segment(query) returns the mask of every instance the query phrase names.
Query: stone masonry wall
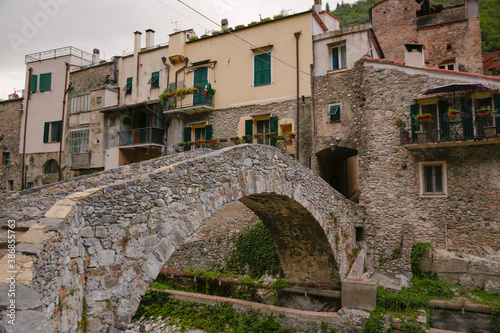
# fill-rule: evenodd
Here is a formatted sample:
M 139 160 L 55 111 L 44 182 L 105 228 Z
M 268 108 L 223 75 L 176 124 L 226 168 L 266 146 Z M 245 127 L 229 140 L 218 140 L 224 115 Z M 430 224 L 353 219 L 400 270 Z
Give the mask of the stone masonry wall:
M 8 181 L 13 180 L 13 190 L 21 190 L 21 169 L 22 157 L 19 151 L 19 144 L 20 138 L 19 131 L 21 124 L 21 119 L 23 112 L 18 110 L 22 108 L 22 99 L 15 100 L 9 100 L 0 102 L 0 192 L 6 192 L 8 188 Z M 2 157 L 1 153 L 6 153 L 6 152 L 10 153 L 9 156 L 10 161 L 8 165 L 2 165 Z
M 135 311 L 141 297 L 171 254 L 200 223 L 228 203 L 241 199 L 262 213 L 274 232 L 282 243 L 297 239 L 300 246 L 284 248 L 286 263 L 294 263 L 296 272 L 288 270 L 291 280 L 312 279 L 320 275 L 326 266 L 321 256 L 313 256 L 315 249 L 326 244 L 303 244 L 302 234 L 321 231 L 311 239 L 325 239 L 334 255 L 341 277 L 346 275 L 355 246 L 353 226 L 361 220 L 363 213 L 357 206 L 345 200 L 321 179 L 274 148 L 261 145 L 242 145 L 200 156 L 195 152 L 181 155 L 177 158 L 194 157 L 172 165 L 176 157 L 159 159 L 167 166 L 159 168 L 151 167 L 152 162 L 136 169 L 135 177 L 127 178 L 121 175 L 121 180 L 102 187 L 85 191 L 58 201 L 59 209 L 65 211 L 69 202 L 76 206 L 67 212 L 69 219 L 57 228 L 64 229 L 60 236 L 52 235 L 50 244 L 43 249 L 35 264 L 33 283 L 43 295 L 44 309 L 58 308 L 64 303 L 66 311 L 54 311 L 51 321 L 57 329 L 76 330 L 78 318 L 84 318 L 83 300 L 77 292 L 85 285 L 86 314 L 91 332 L 105 329 L 114 332 L 128 322 Z M 62 188 L 45 188 L 26 192 L 18 198 L 11 196 L 7 204 L 34 202 L 49 191 L 64 192 Z M 112 175 L 107 171 L 92 177 L 60 183 L 61 185 L 92 184 L 91 178 L 102 177 L 97 183 Z M 83 259 L 83 269 L 88 280 L 82 282 L 79 276 L 79 259 Z M 131 171 L 129 166 L 112 171 L 115 176 Z M 301 221 L 316 223 L 303 230 Z M 15 210 L 2 212 L 3 216 L 10 216 Z M 81 193 L 87 193 L 88 198 L 80 198 Z M 57 260 L 57 266 L 46 265 Z M 273 208 L 266 211 L 266 204 Z
M 500 194 L 500 169 L 496 166 L 500 161 L 500 144 L 466 146 L 458 144 L 454 147 L 428 149 L 421 151 L 411 151 L 400 144 L 399 129 L 393 123 L 398 118 L 410 125 L 410 106 L 426 89 L 460 81 L 460 77 L 446 80 L 423 75 L 411 75 L 404 72 L 403 67 L 395 65 L 390 68 L 379 68 L 358 62 L 353 70 L 316 78 L 315 84 L 316 108 L 315 116 L 319 134 L 341 136 L 340 145 L 358 150 L 359 169 L 360 205 L 366 209 L 367 215 L 365 223 L 371 265 L 388 272 L 410 274 L 409 262 L 411 247 L 415 242 L 431 242 L 436 248 L 443 249 L 447 246 L 448 250 L 482 256 L 500 256 L 499 200 Z M 421 197 L 419 193 L 419 165 L 420 161 L 445 161 L 448 175 L 448 197 Z M 325 124 L 326 103 L 340 100 L 342 104 L 342 119 L 347 124 Z M 402 259 L 391 260 L 394 249 L 403 246 Z M 327 146 L 319 137 L 315 149 L 316 153 Z M 379 263 L 388 262 L 381 267 Z M 358 80 L 363 74 L 363 81 Z
M 385 59 L 404 62 L 405 49 L 404 45 L 415 41 L 424 45 L 424 55 L 428 67 L 436 68 L 441 61 L 452 57 L 456 58 L 457 70 L 473 73 L 482 74 L 481 36 L 478 16 L 465 20 L 444 24 L 417 28 L 417 21 L 416 12 L 419 6 L 415 0 L 389 0 L 391 1 L 380 2 L 371 9 L 372 25 L 384 53 Z M 451 49 L 447 50 L 447 44 L 451 44 Z
M 87 68 L 77 71 L 70 73 L 70 80 L 73 87 L 72 92 L 79 92 L 88 90 L 103 86 L 108 83 L 108 79 L 112 65 L 111 61 L 100 65 Z

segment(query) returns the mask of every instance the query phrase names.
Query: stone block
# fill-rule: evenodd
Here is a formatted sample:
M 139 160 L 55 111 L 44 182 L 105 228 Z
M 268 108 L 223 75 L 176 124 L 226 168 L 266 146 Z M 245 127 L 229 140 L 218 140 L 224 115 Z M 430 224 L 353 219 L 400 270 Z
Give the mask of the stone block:
M 341 302 L 343 307 L 355 308 L 365 310 L 374 310 L 376 307 L 377 291 L 379 283 L 380 282 L 372 280 L 359 278 L 346 278 L 342 283 L 342 298 Z
M 102 250 L 98 252 L 97 257 L 97 258 L 99 265 L 104 266 L 109 266 L 113 264 L 114 263 L 115 251 L 113 250 Z

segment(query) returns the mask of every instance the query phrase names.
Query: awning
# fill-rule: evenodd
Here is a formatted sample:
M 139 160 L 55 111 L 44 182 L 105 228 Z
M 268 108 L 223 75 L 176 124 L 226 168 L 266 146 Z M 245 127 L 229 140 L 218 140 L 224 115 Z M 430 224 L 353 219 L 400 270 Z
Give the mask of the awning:
M 100 113 L 107 113 L 121 111 L 129 110 L 137 108 L 148 105 L 156 104 L 161 103 L 159 99 L 155 100 L 152 100 L 144 102 L 133 104 L 117 106 L 114 106 L 110 107 L 100 110 Z
M 425 95 L 437 93 L 454 92 L 459 91 L 476 90 L 485 89 L 489 89 L 481 84 L 465 83 L 454 83 L 447 85 L 441 86 L 434 88 L 429 89 L 423 94 Z

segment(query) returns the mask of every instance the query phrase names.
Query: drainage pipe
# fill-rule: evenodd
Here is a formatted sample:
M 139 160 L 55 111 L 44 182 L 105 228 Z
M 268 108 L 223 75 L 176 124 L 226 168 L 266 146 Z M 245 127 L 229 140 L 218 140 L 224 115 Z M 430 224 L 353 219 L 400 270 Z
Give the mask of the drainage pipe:
M 67 88 L 68 82 L 69 70 L 71 65 L 67 62 L 65 63 L 66 67 L 65 81 L 64 88 L 63 102 L 60 134 L 59 156 L 58 174 L 59 172 L 58 179 L 60 182 L 62 179 L 62 165 L 61 167 L 62 159 L 62 147 L 64 135 L 63 136 L 64 130 L 64 125 L 66 102 L 66 96 L 69 89 L 68 86 Z
M 33 69 L 30 67 L 28 71 L 29 72 L 28 87 L 27 86 L 28 90 L 26 101 L 25 120 L 23 138 L 23 147 L 22 168 L 22 180 L 21 189 L 25 189 L 25 180 L 26 182 L 25 175 L 25 161 L 26 141 L 27 131 L 28 109 L 29 103 L 31 96 L 31 81 Z
M 295 32 L 294 34 L 296 41 L 296 92 L 297 96 L 296 101 L 297 104 L 296 109 L 297 107 L 296 114 L 297 122 L 296 145 L 297 143 L 296 152 L 297 159 L 299 162 L 300 142 L 299 118 L 300 116 L 300 104 L 299 97 L 300 99 L 299 92 L 299 40 L 301 33 L 302 32 Z

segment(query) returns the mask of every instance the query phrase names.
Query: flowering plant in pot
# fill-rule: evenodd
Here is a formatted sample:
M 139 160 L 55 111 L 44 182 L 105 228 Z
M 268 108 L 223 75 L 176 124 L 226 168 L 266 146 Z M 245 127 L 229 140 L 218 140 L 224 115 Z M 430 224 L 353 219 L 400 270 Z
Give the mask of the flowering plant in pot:
M 241 140 L 240 139 L 240 138 L 236 136 L 237 137 L 232 137 L 229 139 L 233 142 Z
M 491 109 L 491 107 L 489 106 L 484 106 L 476 110 L 477 114 L 480 115 L 488 115 L 490 113 Z
M 217 139 L 216 138 L 212 138 L 208 140 L 208 143 L 211 144 L 217 143 Z
M 205 144 L 206 140 L 204 139 L 199 139 L 197 142 L 198 145 L 202 145 Z
M 291 139 L 294 139 L 296 136 L 296 134 L 292 132 L 290 133 L 288 133 L 288 137 Z
M 451 106 L 448 110 L 448 116 L 451 117 L 455 117 L 459 116 L 460 112 L 460 110 L 456 109 L 455 109 L 452 107 Z
M 226 142 L 229 140 L 227 138 L 223 137 L 222 137 L 218 139 L 220 143 L 221 142 Z
M 267 133 L 264 135 L 268 138 L 275 138 L 277 134 L 275 133 L 277 132 L 270 132 L 268 133 Z
M 426 114 L 419 114 L 414 116 L 414 120 L 415 119 L 417 123 L 421 123 L 430 122 L 432 121 L 432 114 L 428 113 L 424 113 Z
M 254 138 L 259 139 L 263 138 L 264 136 L 264 134 L 260 133 L 255 133 L 253 136 Z
M 186 144 L 186 142 L 181 142 L 177 143 L 178 147 L 184 147 Z
M 251 140 L 251 136 L 249 135 L 244 135 L 243 134 L 242 139 L 247 142 Z
M 284 135 L 277 135 L 276 137 L 277 141 L 281 142 L 284 141 L 282 142 L 286 141 L 286 139 Z

